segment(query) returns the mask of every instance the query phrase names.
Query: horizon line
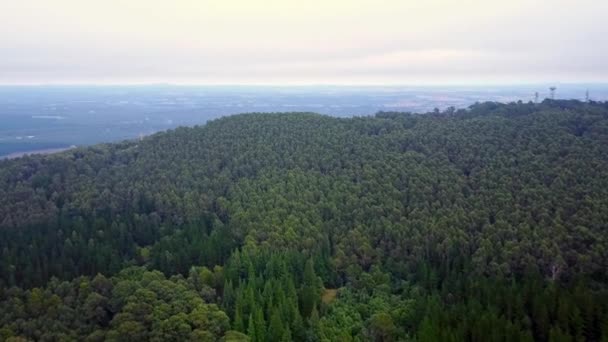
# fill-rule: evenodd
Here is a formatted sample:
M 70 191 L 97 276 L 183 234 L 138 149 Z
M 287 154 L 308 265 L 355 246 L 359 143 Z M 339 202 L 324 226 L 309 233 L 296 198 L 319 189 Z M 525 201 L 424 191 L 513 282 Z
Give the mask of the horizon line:
M 147 87 L 157 86 L 178 87 L 442 87 L 447 87 L 472 86 L 476 87 L 495 86 L 546 86 L 551 85 L 555 86 L 564 85 L 608 85 L 608 81 L 577 81 L 555 82 L 542 81 L 502 82 L 493 81 L 491 82 L 435 82 L 407 83 L 396 83 L 386 82 L 378 83 L 374 82 L 362 83 L 336 83 L 313 82 L 291 83 L 287 82 L 281 83 L 241 82 L 212 83 L 198 82 L 89 82 L 42 82 L 20 83 L 0 83 L 0 87 Z

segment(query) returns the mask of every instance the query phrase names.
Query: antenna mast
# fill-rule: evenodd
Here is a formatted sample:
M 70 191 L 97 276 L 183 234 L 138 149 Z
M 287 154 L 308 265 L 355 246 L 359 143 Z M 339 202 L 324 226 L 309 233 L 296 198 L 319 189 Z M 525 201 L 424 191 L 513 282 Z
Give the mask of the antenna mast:
M 555 97 L 555 90 L 558 89 L 554 86 L 551 86 L 549 89 L 550 91 L 552 101 Z

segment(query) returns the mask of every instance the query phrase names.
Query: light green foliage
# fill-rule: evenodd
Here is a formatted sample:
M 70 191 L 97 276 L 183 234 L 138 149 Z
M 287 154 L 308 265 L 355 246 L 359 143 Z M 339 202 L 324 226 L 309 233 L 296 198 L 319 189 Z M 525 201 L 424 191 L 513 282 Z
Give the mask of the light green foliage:
M 11 293 L 9 299 L 0 303 L 3 310 L 2 323 L 7 335 L 17 331 L 31 339 L 50 338 L 62 339 L 61 335 L 77 338 L 76 332 L 87 336 L 88 340 L 132 341 L 139 340 L 180 341 L 188 340 L 192 336 L 208 336 L 211 341 L 223 336 L 229 327 L 229 317 L 214 304 L 206 304 L 189 284 L 188 279 L 167 280 L 163 274 L 157 271 L 151 272 L 135 266 L 124 270 L 109 280 L 100 275 L 92 279 L 78 278 L 70 282 L 53 282 L 45 290 L 36 288 L 26 292 L 19 291 Z M 29 312 L 27 320 L 16 320 L 19 311 L 15 307 L 21 300 L 26 301 Z M 50 324 L 46 331 L 31 330 L 30 326 Z

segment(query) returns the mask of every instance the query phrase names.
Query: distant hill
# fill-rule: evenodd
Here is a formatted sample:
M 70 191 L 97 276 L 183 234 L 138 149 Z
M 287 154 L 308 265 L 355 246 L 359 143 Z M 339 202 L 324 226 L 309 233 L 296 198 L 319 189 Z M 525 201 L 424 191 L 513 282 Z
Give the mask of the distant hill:
M 1 159 L 12 159 L 22 157 L 28 155 L 35 155 L 39 154 L 44 155 L 52 154 L 61 152 L 77 147 L 75 146 L 70 146 L 72 147 L 58 148 L 51 148 L 47 149 L 33 150 L 25 152 L 17 152 L 1 157 L 0 158 Z
M 336 118 L 311 113 L 245 114 L 213 120 L 202 126 L 183 127 L 130 141 L 79 148 L 47 156 L 35 155 L 0 162 L 0 341 L 13 335 L 31 339 L 148 340 L 324 340 L 429 340 L 599 340 L 608 338 L 608 103 L 558 100 L 539 103 L 477 103 L 466 109 L 421 114 L 381 112 L 372 117 Z

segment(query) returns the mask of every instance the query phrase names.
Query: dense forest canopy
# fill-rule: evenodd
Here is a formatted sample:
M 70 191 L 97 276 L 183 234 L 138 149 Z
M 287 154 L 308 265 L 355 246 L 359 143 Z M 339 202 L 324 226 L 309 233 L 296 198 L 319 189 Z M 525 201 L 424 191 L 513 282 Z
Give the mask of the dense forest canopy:
M 336 118 L 309 113 L 246 114 L 218 119 L 204 125 L 159 133 L 137 141 L 100 145 L 47 156 L 29 156 L 0 163 L 0 341 L 139 340 L 170 341 L 394 341 L 499 341 L 534 340 L 545 341 L 608 341 L 608 103 L 554 100 L 538 103 L 478 103 L 466 109 L 421 114 L 381 112 L 372 117 Z

